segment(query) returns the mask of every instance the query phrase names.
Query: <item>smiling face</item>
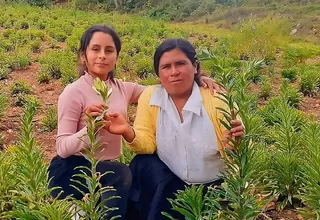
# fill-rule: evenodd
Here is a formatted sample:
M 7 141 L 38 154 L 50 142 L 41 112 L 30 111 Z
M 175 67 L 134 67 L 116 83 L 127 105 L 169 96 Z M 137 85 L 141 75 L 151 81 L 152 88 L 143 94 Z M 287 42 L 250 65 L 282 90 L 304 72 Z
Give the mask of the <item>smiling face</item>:
M 166 90 L 171 97 L 175 96 L 176 97 L 187 95 L 191 93 L 194 81 L 195 74 L 196 70 L 196 65 L 191 63 L 188 57 L 179 49 L 174 49 L 163 54 L 160 59 L 159 64 L 159 75 L 160 81 L 162 85 Z
M 81 54 L 81 58 L 82 62 L 85 62 L 87 69 L 88 73 L 94 77 L 98 77 L 102 80 L 106 80 L 108 78 L 108 74 L 114 69 L 116 64 L 118 55 L 115 44 L 111 35 L 107 34 L 103 32 L 95 32 L 92 37 L 84 53 Z

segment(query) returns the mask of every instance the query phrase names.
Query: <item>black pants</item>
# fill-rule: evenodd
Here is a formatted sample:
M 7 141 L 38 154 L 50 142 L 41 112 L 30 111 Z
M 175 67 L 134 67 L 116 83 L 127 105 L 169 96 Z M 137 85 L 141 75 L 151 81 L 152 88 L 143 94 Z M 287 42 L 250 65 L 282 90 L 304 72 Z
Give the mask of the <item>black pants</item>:
M 79 174 L 80 170 L 74 168 L 79 166 L 83 166 L 91 168 L 91 163 L 82 156 L 71 156 L 67 158 L 62 158 L 59 156 L 55 156 L 52 160 L 48 169 L 49 175 L 49 180 L 51 179 L 49 186 L 50 188 L 59 186 L 61 189 L 52 191 L 52 196 L 56 198 L 63 199 L 68 195 L 72 195 L 72 197 L 79 200 L 83 198 L 83 195 L 77 190 L 70 185 L 74 185 L 86 193 L 88 190 L 82 186 L 70 180 L 70 179 L 74 179 L 79 181 L 85 184 L 85 180 L 81 178 L 77 177 L 73 177 L 74 174 Z M 107 192 L 103 194 L 101 200 L 103 200 L 112 196 L 120 196 L 122 199 L 112 199 L 104 203 L 109 208 L 116 207 L 120 209 L 111 212 L 108 216 L 107 219 L 117 215 L 121 215 L 121 219 L 125 219 L 125 215 L 127 207 L 127 201 L 130 188 L 132 180 L 132 176 L 129 167 L 121 163 L 112 161 L 100 161 L 97 166 L 97 172 L 104 173 L 108 171 L 113 171 L 114 173 L 107 174 L 102 177 L 100 181 L 103 187 L 108 186 L 113 186 L 117 191 Z M 59 196 L 60 191 L 64 191 Z M 87 173 L 89 171 L 83 170 Z
M 161 214 L 162 211 L 166 212 L 172 215 L 175 219 L 184 220 L 184 216 L 177 212 L 172 210 L 172 207 L 167 198 L 175 198 L 175 193 L 179 190 L 183 190 L 187 184 L 178 177 L 159 159 L 158 155 L 154 154 L 152 155 L 138 155 L 131 161 L 130 168 L 132 173 L 133 179 L 129 197 L 128 205 L 127 220 L 165 220 L 169 219 Z M 205 184 L 204 192 L 206 192 L 209 185 L 219 185 L 223 182 L 221 179 L 209 184 Z

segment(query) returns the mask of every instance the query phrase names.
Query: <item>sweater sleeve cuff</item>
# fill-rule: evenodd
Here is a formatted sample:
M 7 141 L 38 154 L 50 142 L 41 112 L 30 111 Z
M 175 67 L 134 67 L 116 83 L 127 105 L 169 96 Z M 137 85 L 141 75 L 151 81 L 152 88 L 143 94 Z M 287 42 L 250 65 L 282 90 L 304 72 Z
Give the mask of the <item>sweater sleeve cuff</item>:
M 79 139 L 81 143 L 79 147 L 80 147 L 80 151 L 83 148 L 88 148 L 88 147 L 90 144 L 90 140 L 87 134 L 87 128 L 85 125 L 85 127 L 81 129 L 81 130 L 77 132 L 77 138 Z

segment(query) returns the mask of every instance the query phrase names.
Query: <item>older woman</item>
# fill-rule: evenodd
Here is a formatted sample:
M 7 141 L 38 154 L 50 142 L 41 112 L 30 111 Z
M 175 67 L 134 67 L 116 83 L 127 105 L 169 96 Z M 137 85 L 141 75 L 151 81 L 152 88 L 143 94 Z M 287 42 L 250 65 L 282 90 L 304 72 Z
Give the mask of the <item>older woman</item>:
M 216 185 L 222 182 L 219 178 L 219 174 L 224 168 L 224 163 L 221 158 L 224 154 L 224 148 L 230 148 L 229 138 L 243 136 L 244 130 L 241 121 L 237 120 L 232 122 L 233 127 L 230 131 L 225 129 L 220 120 L 223 116 L 216 107 L 226 108 L 225 103 L 215 96 L 210 95 L 210 91 L 199 87 L 198 74 L 201 68 L 195 57 L 196 53 L 195 49 L 188 41 L 181 39 L 170 39 L 163 42 L 157 49 L 154 56 L 154 69 L 160 79 L 161 85 L 148 88 L 140 96 L 134 128 L 130 127 L 124 118 L 119 113 L 111 113 L 105 116 L 105 126 L 108 131 L 115 134 L 121 134 L 129 144 L 131 149 L 138 154 L 133 160 L 130 165 L 133 176 L 133 182 L 130 195 L 130 205 L 131 209 L 127 219 L 152 220 L 166 219 L 161 215 L 161 211 L 168 212 L 178 219 L 184 219 L 178 214 L 171 211 L 167 198 L 173 198 L 176 191 L 183 188 L 187 185 L 194 184 Z

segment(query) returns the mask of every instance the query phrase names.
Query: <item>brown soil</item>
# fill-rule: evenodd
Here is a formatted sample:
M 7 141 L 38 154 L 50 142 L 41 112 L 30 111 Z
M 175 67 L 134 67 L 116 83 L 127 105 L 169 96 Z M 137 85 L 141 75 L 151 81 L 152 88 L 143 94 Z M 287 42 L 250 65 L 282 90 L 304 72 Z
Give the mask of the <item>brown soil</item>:
M 265 215 L 274 220 L 303 220 L 304 218 L 295 211 L 291 210 L 285 210 L 281 212 L 280 212 L 273 210 L 272 211 L 268 211 Z M 262 220 L 267 220 L 267 217 L 263 216 L 260 216 L 259 219 Z
M 303 104 L 301 105 L 300 109 L 313 119 L 319 121 L 320 119 L 320 96 L 312 97 L 305 96 L 303 100 Z
M 10 94 L 9 88 L 11 84 L 18 80 L 22 80 L 28 84 L 32 86 L 32 94 L 39 100 L 41 104 L 40 108 L 37 112 L 34 119 L 35 132 L 35 136 L 39 144 L 44 148 L 46 160 L 50 160 L 55 154 L 55 139 L 56 131 L 48 132 L 44 132 L 42 127 L 41 121 L 45 115 L 48 108 L 53 105 L 56 106 L 59 94 L 62 92 L 63 88 L 58 80 L 53 80 L 48 84 L 39 84 L 36 79 L 39 71 L 39 65 L 35 62 L 25 70 L 17 70 L 11 73 L 9 79 L 0 81 L 1 88 L 3 88 L 4 92 Z M 4 133 L 4 147 L 6 148 L 11 145 L 15 143 L 19 134 L 20 128 L 20 118 L 22 114 L 22 108 L 14 105 L 14 97 L 10 96 L 10 104 L 4 116 L 1 121 L 0 128 L 0 133 Z

